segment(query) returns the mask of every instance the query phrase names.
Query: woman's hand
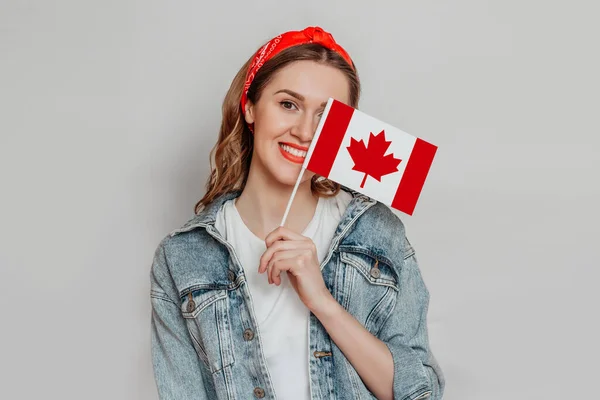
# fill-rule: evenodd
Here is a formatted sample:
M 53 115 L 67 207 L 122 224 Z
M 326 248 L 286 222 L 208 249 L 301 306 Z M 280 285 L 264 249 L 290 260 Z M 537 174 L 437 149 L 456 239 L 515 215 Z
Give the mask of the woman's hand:
M 270 284 L 280 285 L 281 281 L 280 274 L 285 271 L 288 275 L 290 281 L 303 303 L 313 312 L 328 305 L 333 298 L 324 282 L 320 267 L 314 242 L 309 238 L 284 227 L 278 227 L 265 238 L 267 249 L 260 259 L 258 273 L 266 272 Z

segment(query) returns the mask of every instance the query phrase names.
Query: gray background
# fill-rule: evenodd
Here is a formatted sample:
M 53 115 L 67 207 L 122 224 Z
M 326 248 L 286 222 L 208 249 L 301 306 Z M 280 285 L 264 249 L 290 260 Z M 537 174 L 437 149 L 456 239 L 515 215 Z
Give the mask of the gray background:
M 429 321 L 431 346 L 447 377 L 446 400 L 593 398 L 597 393 L 599 336 L 597 303 L 599 202 L 598 167 L 599 102 L 598 7 L 581 1 L 388 1 L 220 2 L 180 1 L 2 1 L 0 5 L 0 244 L 0 377 L 0 398 L 113 399 L 156 399 L 150 356 L 148 273 L 153 252 L 161 238 L 193 216 L 193 205 L 202 196 L 208 171 L 207 155 L 216 139 L 222 99 L 235 72 L 262 42 L 283 31 L 317 24 L 332 32 L 355 59 L 363 84 L 362 110 L 440 147 L 413 217 L 401 214 L 431 294 Z

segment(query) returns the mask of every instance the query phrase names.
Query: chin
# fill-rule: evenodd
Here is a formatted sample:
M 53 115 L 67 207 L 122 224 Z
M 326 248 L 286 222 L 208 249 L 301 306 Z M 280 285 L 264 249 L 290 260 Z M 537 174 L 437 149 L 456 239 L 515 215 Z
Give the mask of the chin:
M 287 171 L 281 170 L 273 171 L 273 175 L 276 181 L 282 185 L 291 186 L 293 187 L 295 185 L 298 178 L 298 174 L 300 173 L 300 168 L 296 171 L 292 171 L 286 170 Z M 305 181 L 304 177 L 301 182 L 301 183 Z
M 282 165 L 278 163 L 271 170 L 271 174 L 274 178 L 279 184 L 293 187 L 296 183 L 299 174 L 301 170 L 301 165 L 295 166 L 291 164 L 286 165 Z M 305 171 L 300 183 L 301 185 L 307 183 L 307 181 L 310 181 L 314 173 L 307 171 Z

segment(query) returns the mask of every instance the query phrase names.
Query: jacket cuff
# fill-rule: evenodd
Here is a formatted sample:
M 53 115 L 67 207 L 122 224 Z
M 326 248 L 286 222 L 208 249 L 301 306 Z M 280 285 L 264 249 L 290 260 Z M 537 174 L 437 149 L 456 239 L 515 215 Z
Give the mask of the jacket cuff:
M 410 400 L 425 399 L 429 398 L 432 392 L 431 384 L 425 368 L 416 353 L 408 346 L 401 344 L 394 344 L 386 343 L 392 355 L 394 365 L 393 392 L 394 400 Z

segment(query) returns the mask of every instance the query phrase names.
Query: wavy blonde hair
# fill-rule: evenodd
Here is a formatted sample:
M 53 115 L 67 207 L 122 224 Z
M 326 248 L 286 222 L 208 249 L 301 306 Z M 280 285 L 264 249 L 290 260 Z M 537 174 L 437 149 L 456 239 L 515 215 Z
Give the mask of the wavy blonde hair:
M 195 205 L 194 211 L 196 215 L 206 206 L 221 195 L 244 188 L 247 180 L 253 151 L 253 135 L 246 123 L 241 108 L 240 102 L 245 81 L 247 71 L 254 57 L 253 55 L 241 68 L 234 78 L 223 102 L 222 109 L 222 120 L 218 139 L 210 154 L 210 160 L 211 172 L 206 184 L 206 193 Z M 354 65 L 349 65 L 339 54 L 320 45 L 311 43 L 292 47 L 284 50 L 269 60 L 260 68 L 248 90 L 247 99 L 255 104 L 259 99 L 265 86 L 272 80 L 277 71 L 294 62 L 304 60 L 312 61 L 335 67 L 342 71 L 347 77 L 349 85 L 350 106 L 357 108 L 360 95 L 360 82 Z M 340 191 L 340 185 L 315 174 L 311 180 L 311 191 L 318 196 L 327 197 L 335 196 Z

